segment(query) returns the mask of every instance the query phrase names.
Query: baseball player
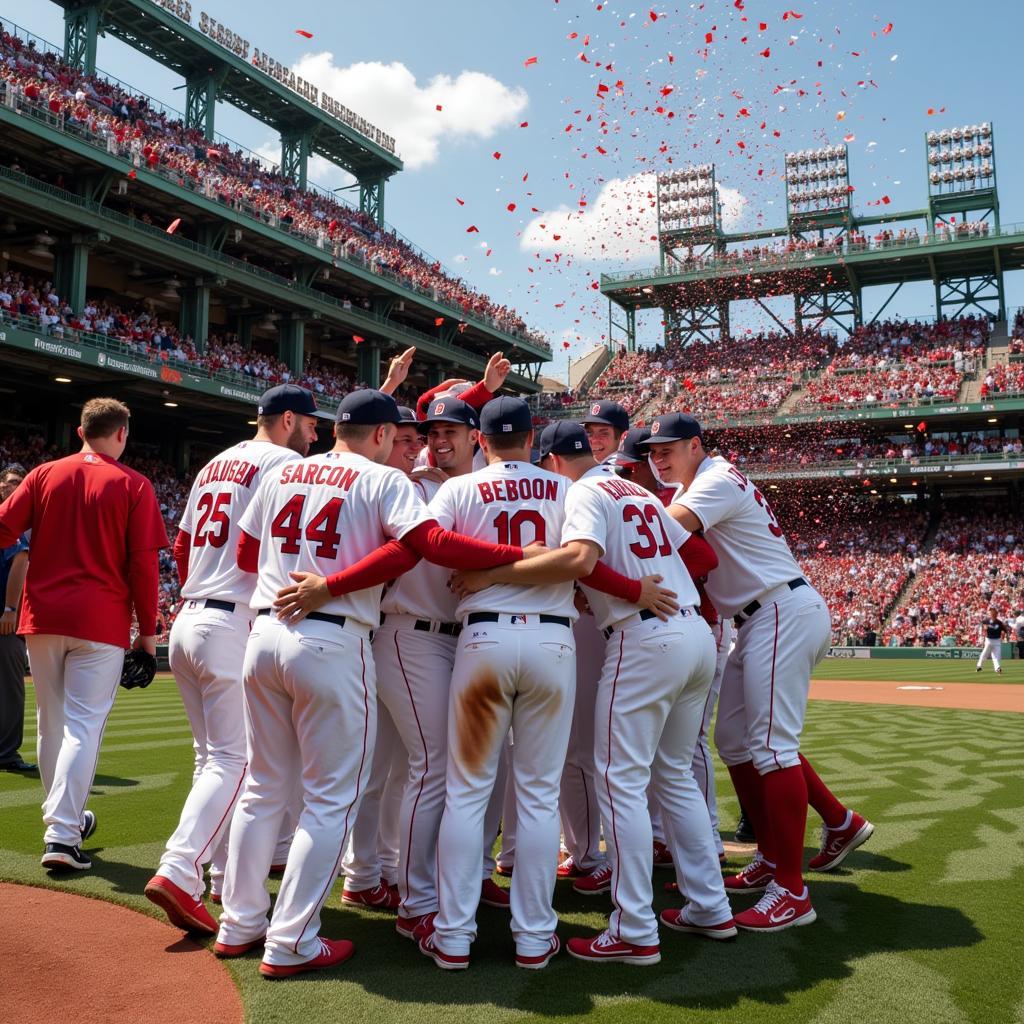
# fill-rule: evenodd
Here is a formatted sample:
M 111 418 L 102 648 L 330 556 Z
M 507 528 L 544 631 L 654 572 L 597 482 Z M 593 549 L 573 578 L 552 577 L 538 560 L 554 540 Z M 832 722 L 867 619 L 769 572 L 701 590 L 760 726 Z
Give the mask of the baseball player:
M 440 529 L 406 477 L 385 465 L 400 417 L 393 398 L 370 388 L 345 396 L 338 409 L 333 450 L 284 466 L 264 480 L 243 517 L 237 557 L 241 568 L 258 573 L 253 605 L 257 612 L 246 649 L 243 671 L 250 770 L 234 812 L 216 953 L 223 957 L 239 956 L 265 942 L 261 974 L 274 979 L 340 964 L 355 951 L 350 941 L 322 939 L 318 934 L 321 908 L 332 888 L 358 807 L 373 755 L 377 708 L 374 664 L 369 635 L 380 622 L 380 585 L 335 596 L 330 576 L 376 552 L 389 536 L 403 543 L 396 546 L 455 565 L 492 564 L 522 557 L 522 549 L 474 543 Z M 271 920 L 265 883 L 282 817 L 297 777 L 301 777 L 303 805 Z M 271 612 L 282 591 L 288 594 L 289 608 L 275 615 Z
M 707 456 L 699 422 L 683 412 L 656 417 L 645 445 L 661 478 L 682 485 L 669 509 L 685 529 L 704 532 L 720 563 L 705 586 L 718 612 L 734 618 L 738 638 L 724 670 L 715 740 L 745 809 L 754 819 L 760 847 L 752 865 L 725 882 L 728 891 L 765 893 L 755 906 L 736 916 L 737 926 L 752 931 L 773 931 L 813 922 L 816 917 L 801 872 L 810 775 L 814 786 L 826 789 L 800 755 L 799 746 L 812 669 L 828 650 L 831 626 L 826 603 L 802 575 L 767 501 L 753 482 L 723 458 Z M 832 799 L 821 854 L 810 863 L 833 867 L 870 836 L 874 826 Z
M 716 646 L 716 659 L 715 674 L 708 694 L 691 769 L 707 804 L 712 830 L 712 836 L 720 861 L 725 859 L 724 846 L 720 834 L 713 760 L 708 739 L 727 658 L 732 645 L 733 629 L 731 620 L 719 615 L 705 594 L 702 584 L 697 587 L 701 598 L 700 609 L 702 615 L 711 627 Z M 651 434 L 647 428 L 633 428 L 623 436 L 618 451 L 608 460 L 618 475 L 657 495 L 667 505 L 675 489 L 665 489 L 660 483 L 651 468 L 647 451 L 642 444 Z
M 459 575 L 458 582 L 525 581 L 543 585 L 580 577 L 605 641 L 605 657 L 595 705 L 595 757 L 600 783 L 598 790 L 612 867 L 612 896 L 615 906 L 607 930 L 594 937 L 570 939 L 568 952 L 579 960 L 656 964 L 660 959 L 657 923 L 651 904 L 652 834 L 647 802 L 647 786 L 653 782 L 680 874 L 685 877 L 689 901 L 684 911 L 666 911 L 662 920 L 672 928 L 722 940 L 736 935 L 712 840 L 707 808 L 690 768 L 714 668 L 714 648 L 710 630 L 698 613 L 699 596 L 680 555 L 689 538 L 648 490 L 617 477 L 612 466 L 596 464 L 581 426 L 565 421 L 548 426 L 540 439 L 541 464 L 574 482 L 567 492 L 562 547 L 518 568 Z M 638 607 L 639 581 L 630 601 L 586 585 L 600 557 L 607 568 L 633 580 L 642 576 L 667 583 L 672 600 L 662 615 Z M 693 543 L 706 549 L 712 567 L 714 557 L 702 540 Z
M 446 796 L 438 843 L 439 912 L 420 941 L 420 949 L 444 969 L 467 968 L 479 897 L 479 854 L 485 814 L 509 728 L 515 735 L 511 768 L 517 808 L 517 858 L 511 885 L 511 912 L 518 967 L 542 968 L 559 949 L 552 899 L 559 846 L 558 792 L 568 739 L 575 682 L 575 655 L 571 626 L 577 615 L 569 582 L 543 587 L 493 586 L 460 601 L 456 613 L 463 627 L 459 637 L 449 702 Z M 553 541 L 561 534 L 566 480 L 529 464 L 533 433 L 529 406 L 519 398 L 501 397 L 486 404 L 481 415 L 481 444 L 489 463 L 485 469 L 447 481 L 430 502 L 440 524 L 480 539 L 516 545 Z
M 216 895 L 221 888 L 231 814 L 242 785 L 247 763 L 241 669 L 251 622 L 250 602 L 256 580 L 237 566 L 236 557 L 240 521 L 263 479 L 284 463 L 304 457 L 316 439 L 317 409 L 312 392 L 291 383 L 269 389 L 259 400 L 256 435 L 220 453 L 200 470 L 194 481 L 174 545 L 183 602 L 170 632 L 169 659 L 193 732 L 195 756 L 193 784 L 176 829 L 169 840 L 158 869 L 144 889 L 148 899 L 163 909 L 175 926 L 203 934 L 216 934 L 217 924 L 204 905 L 203 864 L 210 863 L 211 892 Z
M 988 612 L 988 618 L 981 624 L 981 638 L 983 642 L 983 647 L 976 666 L 976 671 L 981 672 L 986 659 L 991 657 L 995 673 L 1001 673 L 1001 646 L 1002 638 L 1009 635 L 1009 627 L 999 618 L 996 607 L 989 607 Z
M 92 863 L 80 846 L 96 830 L 96 815 L 84 807 L 94 780 L 103 732 L 120 680 L 125 650 L 129 645 L 155 656 L 159 572 L 157 553 L 169 542 L 153 487 L 145 477 L 119 463 L 127 443 L 130 415 L 127 405 L 101 397 L 84 403 L 77 433 L 83 444 L 81 452 L 36 466 L 0 508 L 0 549 L 10 547 L 30 528 L 32 550 L 18 632 L 25 635 L 37 702 L 39 770 L 44 789 L 43 819 L 46 826 L 41 866 L 59 870 L 88 870 Z M 140 632 L 133 645 L 130 640 L 133 610 Z

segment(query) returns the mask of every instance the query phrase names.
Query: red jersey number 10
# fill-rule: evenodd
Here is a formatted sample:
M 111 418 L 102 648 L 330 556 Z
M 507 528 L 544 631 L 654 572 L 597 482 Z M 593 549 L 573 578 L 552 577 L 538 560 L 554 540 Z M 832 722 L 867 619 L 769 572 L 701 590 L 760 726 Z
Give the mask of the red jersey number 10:
M 497 530 L 499 544 L 521 547 L 533 542 L 546 544 L 546 524 L 542 514 L 534 510 L 523 509 L 511 514 L 506 511 L 499 513 L 492 522 Z M 530 524 L 533 528 L 533 536 L 532 541 L 523 542 L 522 530 L 523 524 Z

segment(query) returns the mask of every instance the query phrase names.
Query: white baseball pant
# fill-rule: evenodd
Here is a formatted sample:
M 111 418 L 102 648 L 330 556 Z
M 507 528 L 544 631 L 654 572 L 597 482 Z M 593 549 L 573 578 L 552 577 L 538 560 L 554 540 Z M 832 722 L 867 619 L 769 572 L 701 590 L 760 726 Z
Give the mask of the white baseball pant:
M 595 758 L 599 779 L 599 795 L 612 871 L 612 897 L 615 907 L 609 919 L 609 931 L 616 939 L 638 945 L 658 945 L 657 919 L 652 908 L 652 830 L 646 795 L 650 783 L 662 812 L 666 841 L 672 853 L 680 883 L 689 901 L 688 915 L 695 923 L 711 925 L 728 920 L 731 914 L 712 837 L 707 806 L 696 784 L 691 767 L 708 692 L 714 673 L 715 649 L 709 626 L 692 610 L 666 622 L 634 616 L 609 637 L 595 708 Z
M 516 797 L 517 824 L 515 869 L 511 886 L 512 931 L 519 955 L 533 956 L 546 952 L 558 921 L 552 906 L 559 843 L 558 792 L 571 723 L 575 684 L 575 659 L 571 628 L 553 623 L 541 623 L 538 616 L 501 615 L 497 623 L 480 623 L 464 628 L 459 640 L 449 704 L 449 746 L 446 802 L 439 835 L 439 911 L 434 923 L 437 947 L 452 955 L 466 955 L 476 934 L 475 918 L 480 896 L 478 853 L 482 839 L 485 810 L 493 792 L 501 754 L 510 727 L 515 735 L 511 768 Z
M 999 670 L 1001 666 L 1001 641 L 986 638 L 976 666 L 979 670 L 982 668 L 984 661 L 990 657 L 993 661 L 995 670 Z
M 75 846 L 80 845 L 84 810 L 95 776 L 103 733 L 118 687 L 125 652 L 122 648 L 109 644 L 46 634 L 31 634 L 26 637 L 29 662 L 36 694 L 38 735 L 37 748 L 40 775 L 45 795 L 42 806 L 45 829 L 44 842 Z
M 736 640 L 723 672 L 714 742 L 725 765 L 739 765 L 751 760 L 760 774 L 798 765 L 800 740 L 808 697 L 812 669 L 828 652 L 831 636 L 831 620 L 823 598 L 810 585 L 791 590 L 785 585 L 760 598 L 762 607 L 736 630 Z
M 319 954 L 320 913 L 334 883 L 369 772 L 376 732 L 376 687 L 368 630 L 351 621 L 344 626 L 306 618 L 292 627 L 267 614 L 256 617 L 247 647 L 243 671 L 250 768 L 232 820 L 219 940 L 228 944 L 241 944 L 266 934 L 264 961 L 282 965 L 302 963 Z M 302 780 L 303 803 L 271 921 L 266 922 L 270 899 L 265 884 L 283 818 L 298 777 Z
M 591 871 L 605 860 L 600 847 L 601 823 L 594 764 L 594 704 L 598 682 L 603 668 L 605 642 L 592 614 L 581 614 L 573 629 L 577 654 L 576 667 L 576 694 L 568 749 L 560 787 L 560 813 L 565 845 L 576 867 L 585 872 Z
M 342 866 L 346 890 L 353 891 L 371 889 L 382 883 L 387 887 L 397 880 L 399 854 L 400 810 L 402 796 L 408 776 L 408 757 L 388 710 L 381 701 L 378 693 L 377 730 L 369 779 L 363 795 Z M 378 666 L 378 688 L 380 675 Z
M 415 617 L 390 614 L 374 635 L 373 649 L 378 681 L 378 695 L 394 726 L 408 766 L 399 815 L 399 855 L 397 881 L 402 901 L 400 913 L 407 918 L 437 911 L 437 839 L 444 807 L 448 741 L 448 700 L 458 639 L 441 633 L 414 629 Z M 489 878 L 494 868 L 492 849 L 500 816 L 504 774 L 502 770 L 485 816 L 482 877 Z
M 720 616 L 718 623 L 711 628 L 716 645 L 716 659 L 715 674 L 707 698 L 692 766 L 694 776 L 707 804 L 712 828 L 712 835 L 718 854 L 725 853 L 720 833 L 715 784 L 715 772 L 709 741 L 710 730 L 734 633 L 733 621 Z
M 244 704 L 241 674 L 252 614 L 248 605 L 238 604 L 233 612 L 205 607 L 204 600 L 185 601 L 171 629 L 168 658 L 192 729 L 195 760 L 192 787 L 184 805 L 177 828 L 168 841 L 157 872 L 199 900 L 204 894 L 203 864 L 210 863 L 211 891 L 221 890 L 230 820 L 247 768 Z

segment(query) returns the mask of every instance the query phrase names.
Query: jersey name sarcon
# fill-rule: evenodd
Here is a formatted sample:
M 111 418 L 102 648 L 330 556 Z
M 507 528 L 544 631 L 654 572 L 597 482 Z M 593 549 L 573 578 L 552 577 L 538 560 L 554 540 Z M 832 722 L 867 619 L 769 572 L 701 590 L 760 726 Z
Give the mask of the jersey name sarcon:
M 537 541 L 553 547 L 559 543 L 564 520 L 564 502 L 568 480 L 523 462 L 494 462 L 473 473 L 446 481 L 431 501 L 430 508 L 441 525 L 480 540 L 525 547 Z M 558 615 L 574 620 L 579 616 L 574 606 L 572 583 L 533 586 L 496 584 L 468 596 L 458 604 L 457 615 L 460 619 L 475 611 Z
M 452 570 L 422 559 L 418 564 L 398 578 L 385 592 L 381 601 L 381 610 L 386 614 L 402 614 L 413 615 L 421 619 L 454 622 L 456 617 L 457 599 L 447 584 Z M 441 487 L 438 482 L 422 479 L 413 479 L 413 487 L 428 503 Z
M 691 535 L 669 516 L 658 497 L 639 485 L 620 479 L 606 463 L 586 473 L 568 488 L 561 541 L 563 545 L 573 541 L 590 541 L 600 548 L 602 561 L 613 570 L 634 579 L 654 574 L 663 576 L 662 586 L 675 592 L 681 607 L 698 606 L 701 600 L 678 551 Z M 584 590 L 598 626 L 602 629 L 638 612 L 636 605 L 584 586 Z
M 791 552 L 780 527 L 765 497 L 753 482 L 722 457 L 707 458 L 699 468 L 692 485 L 678 489 L 671 502 L 689 508 L 703 524 L 705 537 L 718 556 L 719 565 L 709 576 L 704 589 L 721 615 L 732 617 L 765 592 L 801 576 L 802 572 Z
M 240 521 L 263 480 L 280 463 L 302 459 L 298 453 L 270 442 L 249 440 L 229 448 L 205 465 L 194 481 L 180 525 L 181 530 L 190 536 L 188 575 L 181 595 L 187 599 L 218 599 L 249 605 L 255 584 L 255 578 L 238 567 L 236 557 Z
M 362 456 L 347 452 L 330 452 L 285 465 L 265 478 L 242 520 L 240 528 L 260 541 L 258 580 L 252 602 L 253 608 L 270 608 L 279 590 L 293 582 L 288 573 L 306 571 L 327 576 L 351 566 L 391 538 L 400 539 L 412 529 L 433 518 L 411 483 L 399 470 L 377 464 Z M 381 585 L 332 598 L 318 610 L 328 614 L 348 616 L 374 629 L 379 625 Z

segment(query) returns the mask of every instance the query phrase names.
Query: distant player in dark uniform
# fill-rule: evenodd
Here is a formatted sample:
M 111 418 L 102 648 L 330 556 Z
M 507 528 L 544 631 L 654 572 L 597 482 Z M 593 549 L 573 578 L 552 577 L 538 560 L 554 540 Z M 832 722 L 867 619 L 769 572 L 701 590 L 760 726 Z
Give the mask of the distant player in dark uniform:
M 997 617 L 997 608 L 989 607 L 989 616 L 982 624 L 982 635 L 984 642 L 981 654 L 976 665 L 976 671 L 981 672 L 984 661 L 991 656 L 996 674 L 1001 672 L 1001 639 L 1009 634 L 1008 626 Z

